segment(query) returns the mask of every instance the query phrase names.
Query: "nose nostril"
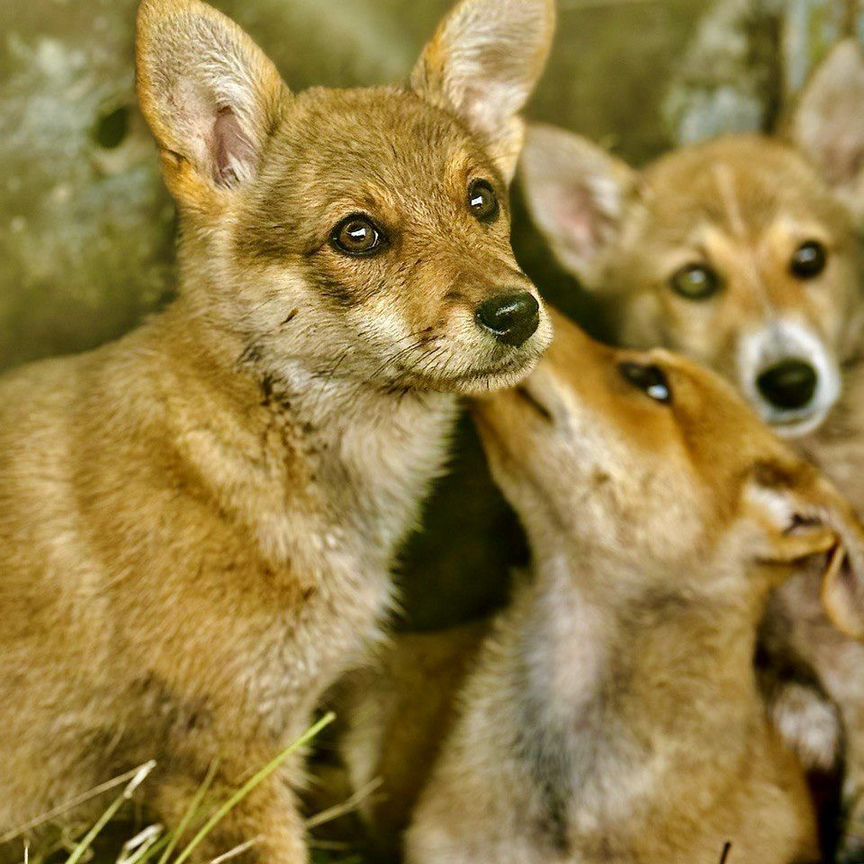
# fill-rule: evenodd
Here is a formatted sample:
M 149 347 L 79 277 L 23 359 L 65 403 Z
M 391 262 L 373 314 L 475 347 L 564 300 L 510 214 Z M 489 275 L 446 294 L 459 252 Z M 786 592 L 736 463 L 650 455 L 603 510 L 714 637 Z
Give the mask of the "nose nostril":
M 484 302 L 477 308 L 475 317 L 479 325 L 494 335 L 500 341 L 515 348 L 525 343 L 536 330 L 539 324 L 539 304 L 535 297 L 526 291 L 518 293 L 496 296 Z
M 761 394 L 774 406 L 783 410 L 793 410 L 803 408 L 812 400 L 816 390 L 818 379 L 815 369 L 808 363 L 801 360 L 793 359 L 783 361 L 763 371 L 757 378 L 757 386 Z

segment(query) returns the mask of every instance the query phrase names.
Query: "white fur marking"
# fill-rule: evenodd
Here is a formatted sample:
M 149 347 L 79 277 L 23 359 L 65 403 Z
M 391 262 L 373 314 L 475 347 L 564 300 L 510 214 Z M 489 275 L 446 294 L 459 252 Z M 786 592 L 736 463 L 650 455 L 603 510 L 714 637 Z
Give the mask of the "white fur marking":
M 738 355 L 738 372 L 741 385 L 750 402 L 756 407 L 764 421 L 772 425 L 779 435 L 790 438 L 803 436 L 818 428 L 841 395 L 842 383 L 838 363 L 821 338 L 808 327 L 796 321 L 781 320 L 741 338 Z M 769 404 L 759 392 L 756 382 L 760 373 L 773 364 L 792 357 L 810 362 L 817 374 L 817 387 L 814 397 L 808 405 L 800 409 L 782 411 Z

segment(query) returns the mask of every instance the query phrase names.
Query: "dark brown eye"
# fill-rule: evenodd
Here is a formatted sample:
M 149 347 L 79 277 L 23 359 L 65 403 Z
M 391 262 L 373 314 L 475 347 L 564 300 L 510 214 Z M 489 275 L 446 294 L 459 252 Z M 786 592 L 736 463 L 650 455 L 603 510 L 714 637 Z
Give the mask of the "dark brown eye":
M 385 235 L 368 217 L 360 215 L 352 215 L 337 225 L 331 235 L 331 243 L 342 253 L 353 256 L 366 256 L 374 254 L 380 251 L 386 246 L 387 240 Z
M 827 263 L 827 251 L 823 245 L 817 241 L 807 241 L 800 245 L 793 255 L 790 264 L 790 270 L 795 277 L 804 280 L 814 278 L 823 272 Z
M 718 274 L 711 268 L 705 265 L 687 265 L 676 272 L 673 276 L 670 283 L 673 290 L 681 296 L 693 300 L 704 300 L 715 294 L 721 288 L 721 280 Z
M 635 387 L 656 401 L 665 404 L 670 404 L 672 400 L 672 392 L 666 374 L 659 366 L 642 364 L 633 362 L 624 362 L 619 365 L 619 370 L 623 378 Z
M 475 180 L 470 184 L 468 195 L 468 202 L 469 208 L 476 218 L 483 222 L 493 222 L 497 217 L 500 211 L 498 199 L 492 186 L 486 180 Z

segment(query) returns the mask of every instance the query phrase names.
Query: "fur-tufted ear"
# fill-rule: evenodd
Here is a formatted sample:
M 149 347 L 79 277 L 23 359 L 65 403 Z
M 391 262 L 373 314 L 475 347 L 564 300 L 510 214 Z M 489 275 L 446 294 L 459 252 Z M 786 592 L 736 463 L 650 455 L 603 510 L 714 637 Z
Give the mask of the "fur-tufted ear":
M 572 273 L 587 290 L 602 289 L 599 276 L 602 257 L 617 238 L 626 199 L 636 188 L 636 171 L 585 138 L 552 126 L 530 125 L 519 169 L 525 200 L 533 219 L 562 265 Z
M 826 564 L 822 578 L 822 603 L 827 613 L 838 630 L 853 638 L 864 639 L 864 528 L 850 505 L 829 482 L 808 466 L 793 472 L 760 462 L 747 484 L 748 503 L 758 512 L 764 528 L 764 547 L 758 551 L 758 558 L 767 563 L 792 564 L 820 554 L 826 555 Z
M 523 123 L 518 116 L 542 74 L 554 34 L 555 16 L 555 0 L 462 0 L 440 25 L 433 39 L 425 48 L 412 76 L 412 85 L 415 91 L 433 104 L 454 114 L 475 134 L 483 140 L 505 178 L 511 180 L 518 159 L 524 133 Z
M 790 133 L 794 142 L 811 160 L 848 207 L 858 219 L 864 218 L 864 55 L 857 41 L 849 39 L 838 44 L 815 71 L 802 96 L 798 107 L 792 119 Z
M 276 127 L 288 92 L 274 66 L 259 48 L 234 22 L 199 0 L 141 0 L 137 25 L 137 87 L 142 110 L 161 149 L 168 184 L 181 202 L 214 189 L 227 189 L 247 183 L 256 175 L 265 143 Z

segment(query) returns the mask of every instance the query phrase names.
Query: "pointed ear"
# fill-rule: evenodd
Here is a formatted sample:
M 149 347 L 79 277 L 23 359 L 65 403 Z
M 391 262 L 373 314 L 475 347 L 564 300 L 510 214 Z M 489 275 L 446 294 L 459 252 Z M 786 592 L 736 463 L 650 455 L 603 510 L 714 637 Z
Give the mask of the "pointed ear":
M 411 82 L 415 91 L 433 104 L 455 115 L 483 141 L 507 181 L 513 177 L 525 130 L 518 116 L 542 74 L 554 34 L 555 16 L 555 0 L 462 0 L 441 24 L 433 39 L 426 47 L 413 72 Z
M 143 0 L 139 8 L 137 27 L 137 88 L 142 109 L 162 152 L 166 180 L 180 201 L 216 190 L 245 185 L 256 175 L 265 143 L 275 129 L 288 93 L 275 67 L 246 34 L 229 19 L 199 0 Z
M 857 218 L 864 218 L 864 55 L 856 40 L 848 39 L 836 45 L 828 56 L 816 70 L 804 91 L 791 123 L 791 139 L 811 160 Z
M 850 505 L 829 482 L 810 466 L 802 465 L 792 471 L 767 463 L 759 463 L 748 481 L 747 492 L 749 501 L 764 528 L 764 545 L 757 555 L 765 563 L 792 564 L 817 555 L 827 555 L 822 580 L 822 604 L 837 629 L 853 638 L 864 639 L 864 528 Z
M 602 256 L 617 238 L 627 200 L 636 187 L 636 171 L 585 138 L 550 126 L 530 125 L 528 130 L 520 168 L 520 175 L 527 206 L 537 226 L 544 235 L 561 264 L 575 275 L 586 289 L 600 289 Z

